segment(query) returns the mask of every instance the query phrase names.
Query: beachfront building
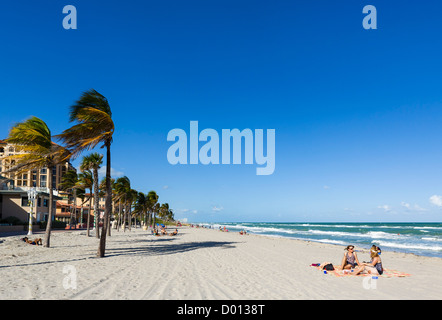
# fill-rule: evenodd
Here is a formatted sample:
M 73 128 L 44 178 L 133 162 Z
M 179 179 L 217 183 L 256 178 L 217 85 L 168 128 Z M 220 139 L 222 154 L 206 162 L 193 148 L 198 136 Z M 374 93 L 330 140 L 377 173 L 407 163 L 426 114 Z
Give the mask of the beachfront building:
M 74 209 L 74 200 L 72 195 L 64 192 L 60 192 L 59 194 L 63 199 L 56 202 L 56 219 L 64 222 L 69 223 L 71 215 L 71 211 L 76 223 L 81 221 L 86 224 L 89 212 L 90 212 L 91 218 L 90 216 L 91 225 L 94 220 L 95 213 L 94 198 L 93 194 L 87 193 L 84 194 L 84 199 L 77 197 L 75 204 L 75 212 Z M 104 215 L 105 207 L 105 197 L 100 194 L 98 207 L 99 215 L 100 219 L 103 219 Z M 80 218 L 82 210 L 83 214 L 82 221 Z
M 24 222 L 28 221 L 30 209 L 27 192 L 31 188 L 35 188 L 37 192 L 36 202 L 33 212 L 34 221 L 46 221 L 48 216 L 49 200 L 48 175 L 48 168 L 43 168 L 26 172 L 22 174 L 17 174 L 13 172 L 6 172 L 16 164 L 14 160 L 7 157 L 19 154 L 14 145 L 8 144 L 4 140 L 0 140 L 0 220 L 10 217 L 14 217 Z M 56 209 L 56 201 L 62 201 L 63 199 L 59 194 L 58 187 L 64 174 L 69 170 L 75 170 L 68 160 L 64 163 L 56 166 L 53 170 L 53 208 Z
M 74 205 L 73 196 L 70 194 L 61 192 L 63 193 L 58 193 L 63 199 L 56 202 L 56 219 L 64 222 L 69 223 L 71 215 L 71 211 L 76 223 L 82 222 L 85 223 L 87 222 L 89 211 L 89 204 L 90 206 L 90 222 L 92 223 L 94 220 L 95 211 L 94 213 L 94 197 L 90 198 L 90 194 L 86 192 L 84 199 L 82 199 L 77 197 L 74 212 Z M 99 209 L 100 219 L 102 219 L 104 215 L 105 203 L 105 197 L 100 195 L 99 200 Z M 80 218 L 82 211 L 83 212 L 82 221 Z

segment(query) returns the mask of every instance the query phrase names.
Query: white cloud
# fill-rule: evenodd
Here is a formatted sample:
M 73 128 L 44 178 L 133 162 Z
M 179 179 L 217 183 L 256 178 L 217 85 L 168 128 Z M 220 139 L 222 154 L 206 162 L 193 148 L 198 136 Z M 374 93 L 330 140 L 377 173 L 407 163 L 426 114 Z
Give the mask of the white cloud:
M 391 211 L 391 208 L 392 210 L 391 206 L 387 205 L 381 205 L 383 206 L 378 206 L 379 209 L 384 209 L 386 213 L 387 212 Z
M 427 211 L 427 209 L 423 208 L 416 204 L 413 206 L 411 206 L 411 204 L 405 202 L 401 202 L 401 206 L 405 208 L 410 211 L 416 211 L 420 212 Z
M 218 206 L 213 206 L 212 209 L 212 211 L 217 212 L 219 212 L 223 210 L 224 208 L 222 206 L 216 207 Z
M 326 185 L 324 185 L 323 188 L 326 189 L 326 190 L 332 188 L 330 186 Z
M 406 207 L 404 208 L 410 209 L 411 207 L 411 205 L 409 203 L 401 202 L 401 206 Z
M 164 191 L 165 190 L 170 188 L 168 187 L 170 186 L 167 185 L 163 186 Z
M 442 196 L 434 195 L 432 196 L 431 196 L 429 200 L 430 200 L 431 203 L 439 207 L 442 207 Z
M 198 212 L 197 210 L 187 209 L 176 209 L 175 212 L 180 213 L 190 213 L 197 214 Z
M 116 178 L 124 176 L 124 172 L 119 171 L 111 167 L 111 177 L 115 179 Z M 106 167 L 104 164 L 98 171 L 98 172 L 100 179 L 106 176 Z

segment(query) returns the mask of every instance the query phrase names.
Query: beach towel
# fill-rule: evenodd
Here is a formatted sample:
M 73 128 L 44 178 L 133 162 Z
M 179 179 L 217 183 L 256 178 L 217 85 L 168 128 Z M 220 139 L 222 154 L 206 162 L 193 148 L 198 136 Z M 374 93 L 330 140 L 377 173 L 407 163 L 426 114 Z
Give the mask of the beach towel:
M 397 270 L 391 269 L 387 269 L 383 268 L 383 273 L 382 275 L 378 275 L 376 276 L 386 278 L 399 277 L 407 277 L 411 276 L 411 274 L 405 273 Z M 345 273 L 341 270 L 336 270 L 336 269 L 332 271 L 326 271 L 328 275 L 332 275 L 336 277 L 342 277 L 353 276 L 351 272 Z M 322 272 L 324 271 L 321 266 L 311 265 Z M 360 274 L 356 277 L 363 276 L 373 276 L 370 274 Z

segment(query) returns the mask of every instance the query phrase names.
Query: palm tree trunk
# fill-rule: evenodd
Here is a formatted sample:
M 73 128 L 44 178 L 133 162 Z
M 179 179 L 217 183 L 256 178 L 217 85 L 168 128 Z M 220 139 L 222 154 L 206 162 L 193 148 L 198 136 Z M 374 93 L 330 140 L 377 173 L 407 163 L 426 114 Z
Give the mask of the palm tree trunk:
M 71 227 L 74 223 L 74 215 L 76 220 L 77 213 L 76 210 L 76 190 L 74 187 L 73 194 L 73 198 L 74 196 L 73 203 L 73 209 L 71 211 L 70 220 L 69 224 Z
M 53 171 L 53 166 L 47 168 L 48 172 L 48 182 L 49 194 L 48 219 L 45 234 L 45 238 L 44 247 L 50 247 L 50 239 L 52 222 L 53 210 L 53 191 L 52 187 Z
M 152 217 L 151 212 L 149 209 L 148 216 L 148 226 L 151 226 L 152 221 Z
M 121 199 L 119 199 L 119 205 L 118 216 L 117 231 L 119 231 L 120 226 L 121 222 L 121 218 L 122 216 L 121 211 L 122 213 Z
M 105 208 L 103 228 L 100 240 L 100 242 L 97 254 L 98 257 L 104 257 L 105 253 L 106 238 L 107 234 L 108 221 L 110 217 L 110 213 L 112 209 L 112 197 L 111 174 L 111 159 L 110 144 L 110 140 L 106 144 L 107 153 L 106 174 L 106 191 Z
M 92 205 L 91 207 L 92 197 L 92 188 L 90 188 L 90 192 L 89 205 L 89 209 L 87 223 L 87 235 L 89 238 L 90 234 L 90 223 L 91 209 Z
M 98 175 L 98 170 L 95 166 L 93 170 L 94 182 L 94 211 L 95 225 L 96 235 L 97 239 L 100 238 L 99 217 L 100 217 L 99 208 L 99 194 Z
M 111 217 L 115 217 L 115 203 L 114 201 L 110 202 L 112 203 L 112 207 L 111 212 L 112 213 L 108 220 L 107 229 L 107 236 L 111 236 Z

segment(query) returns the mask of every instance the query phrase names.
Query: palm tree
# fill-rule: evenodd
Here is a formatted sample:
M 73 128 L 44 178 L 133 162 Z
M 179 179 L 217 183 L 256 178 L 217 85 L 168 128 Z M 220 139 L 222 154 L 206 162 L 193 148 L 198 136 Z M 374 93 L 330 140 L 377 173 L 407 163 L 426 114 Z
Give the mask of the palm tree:
M 108 219 L 108 224 L 107 228 L 108 236 L 111 236 L 111 229 L 110 224 L 111 220 L 114 216 L 115 212 L 115 208 L 114 191 L 115 179 L 111 178 L 112 194 L 112 210 L 110 219 Z M 100 181 L 99 188 L 99 193 L 100 197 L 105 197 L 106 193 L 106 179 L 105 177 Z
M 73 206 L 72 210 L 71 208 L 69 225 L 72 226 L 74 223 L 74 213 L 75 215 L 75 220 L 76 218 L 76 201 L 77 197 L 78 177 L 77 172 L 74 170 L 68 170 L 63 176 L 60 185 L 59 184 L 60 189 L 69 192 L 73 197 Z
M 103 229 L 100 240 L 97 256 L 104 257 L 108 222 L 110 215 L 112 203 L 111 168 L 111 153 L 110 149 L 114 130 L 114 124 L 110 107 L 107 99 L 95 90 L 92 89 L 83 93 L 79 100 L 70 108 L 70 122 L 76 122 L 71 128 L 65 130 L 62 134 L 58 135 L 58 138 L 65 142 L 66 146 L 72 149 L 74 157 L 86 150 L 94 149 L 98 144 L 102 144 L 101 148 L 106 148 L 106 192 L 105 209 Z
M 169 212 L 169 204 L 167 203 L 165 203 L 160 206 L 160 210 L 159 215 L 162 220 L 165 220 L 166 219 Z
M 103 155 L 95 152 L 87 156 L 84 156 L 81 163 L 80 168 L 81 171 L 87 170 L 91 170 L 93 173 L 94 197 L 94 224 L 96 232 L 96 237 L 99 238 L 99 215 L 100 217 L 99 210 L 99 192 L 98 173 L 98 169 L 101 167 Z
M 76 188 L 76 196 L 81 199 L 81 205 L 79 221 L 80 227 L 83 223 L 83 208 L 84 204 L 88 199 L 85 194 L 86 190 L 81 186 L 80 175 L 79 173 L 78 178 L 80 180 L 78 180 Z
M 134 212 L 139 213 L 139 214 L 144 216 L 144 224 L 146 228 L 147 226 L 147 215 L 150 209 L 150 203 L 147 195 L 142 192 L 138 192 L 134 208 Z
M 91 171 L 89 170 L 84 170 L 79 175 L 79 184 L 82 188 L 87 189 L 88 187 L 90 191 L 88 201 L 89 199 L 89 206 L 87 224 L 87 235 L 89 238 L 90 232 L 90 225 L 91 207 L 92 197 L 93 191 L 92 193 L 93 183 L 93 175 Z
M 148 196 L 149 203 L 150 207 L 149 222 L 148 222 L 150 226 L 151 222 L 151 215 L 153 215 L 153 228 L 155 228 L 155 211 L 156 205 L 158 201 L 159 197 L 155 191 L 150 191 L 147 196 Z
M 50 240 L 53 212 L 53 188 L 52 184 L 53 176 L 53 170 L 57 165 L 66 161 L 70 155 L 67 149 L 52 142 L 51 132 L 46 123 L 42 120 L 33 116 L 23 122 L 17 124 L 12 127 L 6 142 L 16 145 L 16 150 L 24 153 L 11 156 L 17 160 L 16 165 L 8 171 L 20 174 L 32 170 L 44 168 L 48 168 L 49 212 L 43 247 L 50 247 Z
M 124 226 L 124 230 L 125 232 L 126 215 L 127 217 L 128 209 L 128 203 L 131 196 L 130 194 L 131 188 L 130 183 L 130 179 L 126 176 L 122 177 L 121 177 L 116 180 L 114 188 L 116 193 L 115 200 L 118 200 L 120 204 L 119 207 L 119 220 Z M 122 213 L 122 206 L 124 206 L 124 216 Z

